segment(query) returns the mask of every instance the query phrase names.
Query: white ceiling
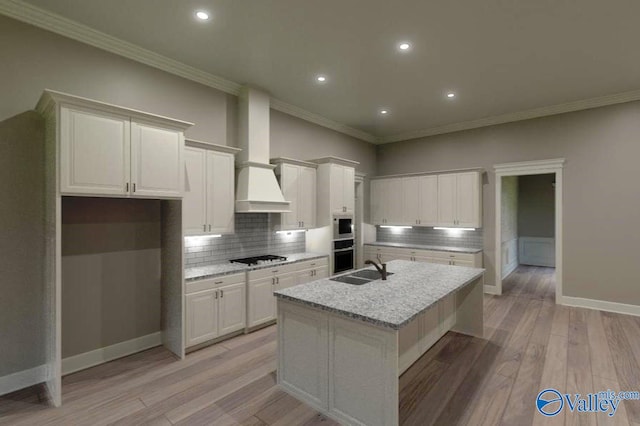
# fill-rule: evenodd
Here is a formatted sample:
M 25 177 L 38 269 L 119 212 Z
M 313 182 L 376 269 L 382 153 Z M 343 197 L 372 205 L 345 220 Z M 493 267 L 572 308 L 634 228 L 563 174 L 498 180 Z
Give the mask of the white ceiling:
M 387 140 L 420 130 L 640 89 L 640 24 L 640 2 L 631 0 L 436 0 L 346 0 L 136 0 L 26 0 L 29 3 L 202 70 L 236 82 L 263 87 L 278 99 Z M 212 20 L 197 23 L 193 15 L 198 8 L 211 12 Z M 401 54 L 395 46 L 406 39 L 412 43 L 412 50 Z M 320 73 L 328 76 L 326 84 L 318 85 L 313 78 Z M 445 98 L 448 91 L 457 92 L 454 101 Z M 377 113 L 382 107 L 390 109 L 388 117 Z

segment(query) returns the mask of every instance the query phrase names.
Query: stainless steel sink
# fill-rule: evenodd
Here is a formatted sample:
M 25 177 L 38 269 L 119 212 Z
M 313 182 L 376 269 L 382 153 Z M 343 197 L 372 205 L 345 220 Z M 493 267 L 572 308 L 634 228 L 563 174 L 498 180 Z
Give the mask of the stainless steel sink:
M 371 280 L 376 280 L 381 279 L 381 275 L 379 271 L 375 270 L 361 270 L 349 275 L 361 278 L 365 278 Z M 387 277 L 394 274 L 387 272 Z
M 348 275 L 339 276 L 331 279 L 331 280 L 345 283 L 355 285 L 362 285 L 368 283 L 372 281 L 381 279 L 381 275 L 378 271 L 374 270 L 364 270 L 358 271 Z M 393 275 L 393 273 L 387 273 L 387 276 Z

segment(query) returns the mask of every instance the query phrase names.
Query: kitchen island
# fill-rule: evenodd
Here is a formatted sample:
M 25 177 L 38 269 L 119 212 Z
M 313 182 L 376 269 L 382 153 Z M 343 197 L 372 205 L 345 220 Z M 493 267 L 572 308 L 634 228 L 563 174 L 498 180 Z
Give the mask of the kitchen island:
M 390 275 L 387 280 L 375 280 L 363 285 L 356 285 L 324 279 L 293 287 L 276 292 L 278 307 L 278 383 L 287 392 L 341 423 L 357 425 L 397 425 L 399 416 L 398 377 L 449 330 L 478 337 L 483 336 L 483 269 L 396 260 L 386 264 Z

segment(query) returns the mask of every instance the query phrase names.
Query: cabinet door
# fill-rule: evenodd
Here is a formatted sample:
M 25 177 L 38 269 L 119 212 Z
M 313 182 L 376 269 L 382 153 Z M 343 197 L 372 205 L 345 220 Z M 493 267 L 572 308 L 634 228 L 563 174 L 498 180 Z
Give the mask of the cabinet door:
M 234 157 L 232 154 L 209 151 L 207 153 L 207 207 L 208 225 L 207 230 L 215 234 L 228 234 L 234 232 L 234 210 L 235 206 L 234 181 L 235 176 Z
M 184 138 L 182 132 L 158 127 L 148 124 L 131 122 L 131 195 L 136 196 L 159 198 L 181 198 L 183 191 L 183 173 L 184 167 L 183 160 Z
M 218 336 L 218 314 L 217 310 L 218 302 L 217 296 L 218 290 L 208 290 L 202 292 L 186 295 L 187 333 L 186 346 L 190 346 L 210 340 Z
M 274 277 L 268 277 L 253 281 L 249 281 L 248 286 L 249 297 L 248 312 L 248 327 L 252 327 L 269 321 L 275 319 L 275 306 L 273 293 L 275 285 L 275 281 Z
M 191 147 L 185 147 L 185 161 L 183 210 L 182 211 L 184 233 L 188 235 L 202 234 L 207 231 L 207 207 L 206 202 L 207 198 L 206 189 L 206 169 L 207 159 L 205 150 Z
M 469 173 L 461 173 L 456 175 L 456 217 L 458 226 L 467 227 L 481 227 L 480 174 L 476 172 Z
M 383 224 L 384 214 L 384 201 L 383 196 L 385 181 L 381 179 L 371 180 L 370 186 L 370 190 L 371 222 L 375 225 L 379 225 Z
M 298 219 L 302 224 L 302 228 L 314 228 L 316 220 L 316 169 L 309 167 L 299 167 L 298 186 L 298 209 Z
M 328 266 L 323 266 L 315 269 L 314 272 L 313 280 L 317 280 L 324 279 L 329 277 L 329 271 Z
M 61 158 L 60 191 L 64 194 L 113 195 L 128 196 L 127 188 L 130 181 L 130 122 L 128 117 L 79 109 L 69 109 L 61 107 L 60 138 Z
M 405 225 L 413 225 L 411 226 L 419 225 L 420 209 L 420 177 L 411 177 L 409 178 L 402 178 L 402 195 L 403 199 L 402 204 L 402 224 Z
M 344 202 L 345 196 L 344 174 L 343 167 L 332 163 L 330 173 L 330 188 L 331 210 L 335 213 L 345 213 L 345 206 Z
M 444 226 L 454 226 L 456 219 L 456 198 L 455 194 L 456 186 L 456 174 L 437 175 L 438 183 L 438 224 Z
M 301 227 L 298 210 L 301 204 L 298 200 L 299 190 L 300 169 L 298 166 L 287 164 L 282 164 L 281 169 L 280 184 L 285 200 L 290 202 L 290 212 L 286 213 L 281 213 L 281 229 L 296 229 Z
M 355 208 L 355 169 L 351 167 L 343 167 L 343 184 L 344 188 L 343 193 L 343 203 L 346 208 L 346 212 L 349 213 L 354 214 Z
M 219 287 L 220 296 L 218 300 L 219 302 L 219 335 L 224 335 L 244 328 L 246 323 L 246 308 L 245 282 Z
M 418 196 L 419 200 L 419 216 L 418 214 L 419 225 L 426 226 L 434 226 L 438 224 L 438 176 L 434 175 L 429 176 L 422 176 L 418 178 L 419 182 Z
M 384 197 L 386 202 L 385 215 L 385 224 L 394 225 L 402 224 L 404 220 L 403 209 L 403 201 L 402 180 L 399 178 L 387 179 Z

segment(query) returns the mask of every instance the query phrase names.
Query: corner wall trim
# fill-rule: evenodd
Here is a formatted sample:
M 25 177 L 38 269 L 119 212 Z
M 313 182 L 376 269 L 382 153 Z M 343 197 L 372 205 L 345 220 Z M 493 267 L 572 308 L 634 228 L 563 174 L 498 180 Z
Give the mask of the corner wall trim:
M 0 377 L 0 395 L 4 395 L 40 383 L 47 381 L 47 365 L 41 365 L 39 366 Z
M 104 363 L 151 348 L 162 345 L 161 331 L 115 344 L 110 346 L 98 349 L 66 358 L 62 359 L 62 374 L 64 375 L 72 373 Z
M 495 286 L 488 285 L 484 285 L 483 289 L 485 294 L 498 295 L 498 296 L 501 295 L 501 291 Z
M 640 316 L 640 306 L 608 301 L 589 299 L 577 297 L 563 296 L 562 300 L 562 304 L 567 306 L 591 309 L 627 315 Z

